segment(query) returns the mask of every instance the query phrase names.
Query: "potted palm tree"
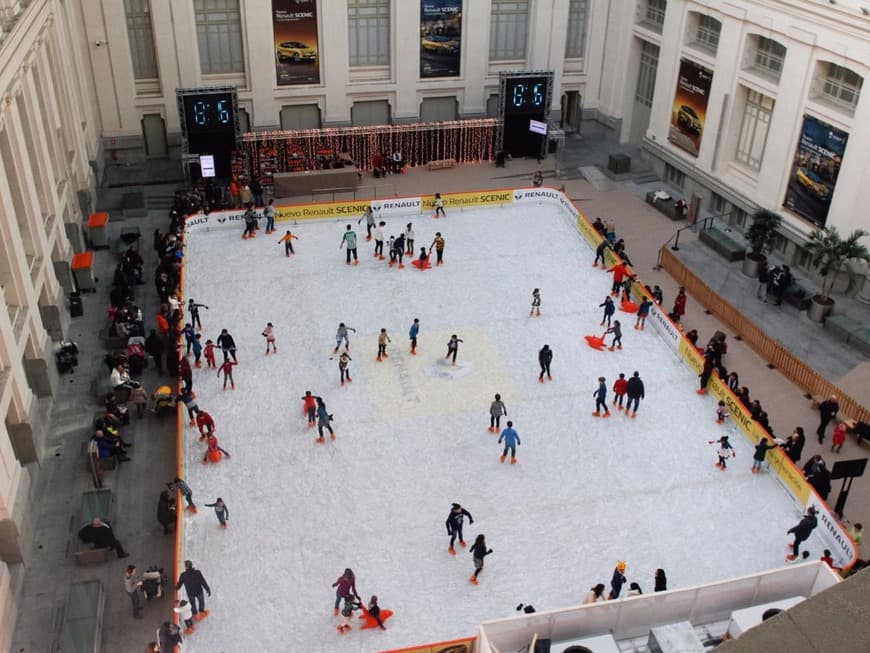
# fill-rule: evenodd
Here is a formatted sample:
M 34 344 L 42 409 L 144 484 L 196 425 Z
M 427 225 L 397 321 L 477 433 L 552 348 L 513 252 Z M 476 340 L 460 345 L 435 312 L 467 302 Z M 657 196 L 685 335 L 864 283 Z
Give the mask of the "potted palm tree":
M 752 278 L 757 278 L 759 265 L 765 258 L 765 252 L 770 250 L 773 246 L 777 230 L 781 221 L 780 217 L 771 211 L 763 209 L 753 215 L 752 223 L 745 233 L 745 237 L 749 244 L 749 251 L 743 260 L 742 273 Z
M 848 263 L 852 261 L 870 261 L 870 250 L 857 241 L 870 234 L 862 229 L 855 230 L 844 240 L 835 227 L 825 230 L 816 230 L 811 235 L 810 241 L 805 247 L 811 258 L 811 264 L 822 278 L 822 288 L 820 293 L 813 296 L 807 315 L 815 321 L 822 322 L 833 308 L 834 302 L 831 293 L 837 274 L 844 268 L 849 282 L 844 292 L 849 292 L 855 285 L 855 272 Z

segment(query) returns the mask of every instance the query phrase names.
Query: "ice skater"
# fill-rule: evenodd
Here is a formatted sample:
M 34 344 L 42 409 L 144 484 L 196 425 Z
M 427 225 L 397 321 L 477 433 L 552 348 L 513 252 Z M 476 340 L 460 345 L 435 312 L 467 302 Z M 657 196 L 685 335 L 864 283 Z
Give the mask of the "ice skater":
M 601 267 L 606 269 L 606 251 L 611 248 L 611 244 L 605 237 L 596 249 L 596 255 L 595 259 L 593 263 L 593 267 L 597 267 L 600 259 L 601 262 Z
M 412 266 L 413 265 L 422 271 L 423 270 L 431 268 L 431 264 L 429 261 L 429 254 L 427 254 L 425 247 L 421 247 L 419 257 L 412 262 Z
M 343 247 L 346 248 L 346 264 L 350 265 L 351 261 L 351 257 L 353 257 L 355 265 L 358 265 L 357 242 L 357 234 L 352 230 L 351 225 L 347 224 L 346 227 L 346 232 L 343 234 L 339 249 Z
M 532 293 L 531 309 L 529 315 L 530 317 L 534 315 L 541 316 L 540 310 L 541 300 L 540 290 L 537 288 L 535 288 Z
M 356 328 L 346 326 L 345 323 L 341 322 L 338 327 L 335 338 L 336 341 L 336 345 L 333 351 L 333 354 L 337 353 L 342 341 L 344 341 L 345 347 L 345 352 L 349 352 L 349 338 L 348 331 L 352 331 L 356 334 Z
M 226 456 L 227 458 L 231 458 L 230 453 L 224 449 L 220 447 L 217 439 L 213 432 L 207 435 L 207 450 L 202 461 L 204 464 L 210 461 L 215 463 L 220 461 L 220 455 Z
M 360 599 L 355 586 L 355 575 L 351 568 L 346 568 L 343 573 L 331 586 L 336 589 L 336 597 L 334 605 L 334 616 L 338 616 L 339 612 L 339 606 L 342 600 L 349 598 L 355 598 L 359 601 Z
M 413 322 L 409 330 L 410 350 L 410 355 L 416 355 L 417 342 L 419 331 L 420 326 L 418 318 L 414 318 Z
M 443 204 L 443 200 L 440 193 L 436 193 L 434 201 L 435 205 L 435 211 L 434 218 L 439 218 L 439 213 L 441 217 L 446 217 Z
M 638 308 L 636 323 L 634 328 L 638 330 L 644 330 L 646 320 L 649 314 L 652 304 L 646 296 L 644 296 Z
M 374 232 L 375 245 L 374 252 L 374 257 L 384 261 L 385 257 L 383 252 L 384 244 L 384 233 L 383 229 L 386 225 L 385 221 L 380 221 Z
M 307 418 L 309 428 L 314 427 L 316 422 L 316 412 L 317 408 L 316 397 L 312 395 L 311 391 L 306 391 L 305 395 L 301 399 L 303 402 L 303 410 Z
M 360 224 L 364 218 L 366 221 L 366 229 L 367 233 L 366 240 L 369 241 L 372 239 L 372 230 L 375 229 L 376 225 L 375 219 L 372 211 L 372 207 L 370 205 L 365 208 L 364 213 L 358 220 L 358 224 Z
M 195 419 L 196 426 L 200 434 L 200 440 L 204 440 L 207 436 L 215 431 L 215 423 L 211 415 L 206 411 L 199 409 L 196 413 L 196 421 Z
M 199 309 L 203 308 L 209 310 L 208 306 L 203 304 L 197 303 L 191 298 L 188 303 L 188 315 L 191 323 L 200 331 L 202 327 L 200 317 Z
M 762 467 L 768 451 L 774 449 L 778 446 L 775 442 L 769 441 L 768 437 L 762 437 L 756 446 L 753 456 L 753 463 L 751 471 L 754 474 L 762 471 Z
M 716 414 L 716 422 L 719 424 L 723 424 L 728 416 L 729 416 L 729 412 L 726 406 L 725 402 L 720 400 L 717 405 Z
M 615 311 L 615 305 L 611 297 L 607 296 L 599 306 L 599 307 L 604 309 L 602 320 L 599 326 L 605 326 L 605 321 L 608 328 L 611 326 L 611 321 Z
M 434 248 L 436 255 L 436 265 L 443 265 L 443 254 L 445 245 L 445 241 L 440 232 L 437 231 L 429 250 L 431 254 Z
M 332 440 L 336 440 L 336 436 L 330 422 L 334 420 L 333 415 L 328 413 L 324 400 L 320 397 L 316 397 L 317 406 L 318 432 L 319 437 L 315 440 L 319 443 L 324 443 L 325 441 L 323 430 L 324 428 L 328 430 Z
M 724 472 L 727 468 L 727 459 L 730 457 L 736 457 L 736 453 L 729 441 L 729 436 L 725 435 L 717 440 L 712 440 L 708 441 L 708 444 L 719 444 L 719 449 L 717 450 L 718 462 L 716 466 L 720 468 Z
M 613 334 L 613 339 L 608 351 L 613 351 L 616 349 L 622 349 L 622 343 L 621 336 L 622 338 L 621 324 L 619 320 L 614 320 L 612 326 L 604 334 Z
M 812 505 L 808 507 L 806 514 L 797 525 L 787 531 L 787 534 L 794 534 L 794 542 L 790 546 L 792 553 L 786 556 L 787 561 L 792 561 L 796 559 L 800 553 L 799 549 L 802 542 L 808 539 L 811 533 L 817 526 L 816 508 Z
M 244 212 L 243 217 L 245 224 L 245 228 L 242 239 L 255 238 L 255 232 L 258 228 L 258 223 L 254 212 L 252 203 L 248 203 Z
M 607 386 L 605 377 L 599 377 L 598 379 L 599 385 L 596 391 L 592 392 L 595 399 L 595 411 L 593 412 L 593 416 L 598 417 L 602 416 L 602 410 L 605 418 L 610 417 L 610 412 L 606 404 Z
M 194 513 L 198 511 L 192 497 L 192 490 L 188 484 L 179 476 L 175 476 L 173 480 L 166 484 L 169 491 L 173 492 L 177 491 L 181 493 L 187 504 L 186 509 Z
M 277 243 L 279 244 L 283 243 L 285 251 L 285 256 L 289 257 L 291 254 L 295 254 L 292 242 L 294 239 L 298 239 L 298 237 L 291 233 L 291 230 L 287 230 L 285 234 Z
M 625 415 L 628 416 L 631 410 L 631 418 L 636 418 L 640 400 L 645 398 L 645 389 L 644 384 L 639 375 L 639 371 L 634 371 L 632 376 L 628 381 L 626 389 L 627 399 Z
M 459 338 L 456 334 L 452 334 L 447 344 L 447 353 L 444 359 L 450 359 L 452 356 L 452 364 L 455 365 L 458 351 L 458 344 L 464 342 L 463 340 Z
M 615 297 L 618 296 L 624 279 L 627 274 L 627 266 L 625 262 L 621 262 L 608 269 L 608 272 L 613 272 L 613 281 L 611 291 L 611 295 Z
M 357 598 L 355 601 L 352 597 L 346 596 L 342 607 L 341 609 L 342 623 L 337 628 L 338 632 L 343 635 L 344 634 L 352 629 L 351 622 L 351 618 L 355 610 L 363 609 L 363 603 Z
M 190 356 L 196 334 L 195 330 L 192 324 L 188 322 L 184 326 L 182 330 L 182 335 L 184 336 L 186 345 L 186 350 L 185 355 Z
M 484 534 L 479 534 L 470 549 L 470 553 L 473 555 L 474 573 L 468 580 L 474 585 L 478 585 L 478 577 L 484 567 L 484 558 L 494 551 L 487 548 Z
M 627 390 L 628 382 L 625 378 L 625 373 L 620 373 L 617 380 L 614 383 L 613 387 L 614 397 L 612 405 L 616 406 L 619 411 L 623 411 L 623 400 Z
M 390 248 L 390 262 L 389 266 L 391 267 L 398 262 L 398 269 L 404 269 L 403 258 L 405 254 L 405 241 L 404 234 L 401 234 L 393 240 L 392 240 Z
M 406 254 L 413 257 L 414 251 L 414 243 L 415 233 L 412 226 L 412 223 L 407 223 L 405 233 L 404 231 L 404 236 L 406 248 Z
M 352 381 L 349 372 L 349 364 L 352 360 L 347 352 L 342 352 L 339 357 L 338 361 L 338 365 L 340 373 L 340 385 L 344 387 L 345 381 L 350 382 Z M 334 357 L 330 357 L 330 360 L 334 360 Z
M 201 359 L 203 348 L 201 340 L 201 334 L 197 333 L 194 338 L 192 349 L 194 356 L 195 361 L 194 366 L 201 369 L 202 365 Z
M 274 205 L 274 199 L 270 199 L 263 211 L 263 215 L 266 219 L 266 234 L 268 235 L 276 231 L 275 226 L 275 219 L 276 211 Z M 262 199 L 261 195 L 260 199 Z
M 176 606 L 172 609 L 178 616 L 180 621 L 183 621 L 185 626 L 184 633 L 186 635 L 192 635 L 195 631 L 193 619 L 192 609 L 187 600 L 176 601 Z M 146 652 L 152 650 L 146 648 Z M 159 651 L 159 646 L 157 650 Z
M 272 323 L 268 322 L 261 335 L 266 339 L 266 348 L 265 355 L 268 355 L 270 351 L 270 345 L 271 345 L 273 353 L 277 353 L 276 341 L 274 333 L 274 327 Z
M 233 375 L 233 366 L 237 365 L 237 361 L 231 361 L 226 359 L 218 369 L 217 374 L 218 378 L 222 374 L 224 375 L 223 382 L 223 390 L 226 390 L 227 382 L 229 381 L 233 390 L 235 390 L 235 385 Z
M 378 598 L 376 595 L 372 595 L 367 608 L 367 614 L 373 618 L 381 630 L 386 630 L 383 622 L 381 609 L 378 604 Z M 383 611 L 384 619 L 390 616 L 390 611 Z
M 607 600 L 613 600 L 619 598 L 622 587 L 627 580 L 624 573 L 627 567 L 626 561 L 618 561 L 613 573 L 611 581 L 611 589 Z
M 489 410 L 490 414 L 490 426 L 488 430 L 493 433 L 498 432 L 500 427 L 500 420 L 502 416 L 507 416 L 507 412 L 505 404 L 501 399 L 501 395 L 497 393 L 494 396 L 494 401 L 492 402 Z
M 550 366 L 553 357 L 553 353 L 548 344 L 545 344 L 539 352 L 538 357 L 540 367 L 539 382 L 544 384 L 544 374 L 546 373 L 548 380 L 552 380 L 550 370 Z
M 215 350 L 215 343 L 211 339 L 207 339 L 204 350 L 206 361 L 207 368 L 212 369 L 216 369 L 216 362 L 214 350 Z
M 229 512 L 225 503 L 221 497 L 218 497 L 213 504 L 204 504 L 206 507 L 213 507 L 221 528 L 227 528 L 227 522 L 229 518 Z
M 389 337 L 385 328 L 381 328 L 378 338 L 378 352 L 376 360 L 381 363 L 382 358 L 388 358 L 389 356 L 386 352 L 387 344 L 392 341 Z
M 513 428 L 513 422 L 509 420 L 507 423 L 507 428 L 503 430 L 497 443 L 500 444 L 504 441 L 504 447 L 503 452 L 500 458 L 501 463 L 505 462 L 508 452 L 511 452 L 511 465 L 516 464 L 517 460 L 516 455 L 516 447 L 520 445 L 521 443 L 518 433 Z
M 465 516 L 469 519 L 469 525 L 474 523 L 472 515 L 458 503 L 453 503 L 445 523 L 450 540 L 448 550 L 451 555 L 455 555 L 454 543 L 458 537 L 461 547 L 467 547 L 463 537 L 463 525 Z
M 234 362 L 237 362 L 236 351 L 236 345 L 233 336 L 229 333 L 227 329 L 222 329 L 221 332 L 216 341 L 217 346 L 221 348 L 224 356 L 224 361 L 228 360 L 231 355 Z

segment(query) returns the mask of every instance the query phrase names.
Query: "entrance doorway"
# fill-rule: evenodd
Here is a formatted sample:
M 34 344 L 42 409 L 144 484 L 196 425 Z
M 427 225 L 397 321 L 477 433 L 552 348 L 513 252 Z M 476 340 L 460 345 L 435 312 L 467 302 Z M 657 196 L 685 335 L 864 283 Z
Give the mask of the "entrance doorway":
M 146 157 L 153 159 L 168 159 L 168 146 L 165 126 L 165 122 L 160 114 L 144 114 L 141 121 Z

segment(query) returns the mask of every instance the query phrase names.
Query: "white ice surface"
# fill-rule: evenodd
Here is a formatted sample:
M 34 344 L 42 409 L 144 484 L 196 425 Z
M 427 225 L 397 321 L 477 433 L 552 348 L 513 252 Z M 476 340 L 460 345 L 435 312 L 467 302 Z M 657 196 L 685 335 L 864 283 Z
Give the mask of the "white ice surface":
M 627 578 L 651 592 L 654 569 L 664 567 L 673 588 L 781 567 L 799 511 L 771 474 L 751 475 L 752 447 L 734 426 L 715 424 L 715 399 L 695 395 L 697 380 L 649 327 L 635 332 L 632 317 L 624 318 L 624 350 L 611 353 L 590 349 L 582 336 L 601 333 L 599 305 L 610 288 L 610 276 L 590 267 L 592 253 L 569 221 L 548 206 L 452 211 L 445 220 L 420 217 L 391 219 L 385 232 L 396 234 L 412 218 L 419 245 L 429 246 L 437 229 L 446 237 L 445 266 L 422 272 L 409 265 L 402 271 L 375 260 L 359 226 L 361 265 L 347 267 L 339 247 L 345 220 L 294 225 L 296 255 L 287 259 L 276 242 L 283 232 L 241 241 L 241 229 L 191 234 L 187 246 L 186 296 L 205 303 L 203 341 L 228 328 L 238 343 L 237 390 L 223 392 L 213 370 L 194 370 L 198 402 L 215 417 L 220 444 L 233 456 L 217 465 L 201 465 L 202 449 L 193 428 L 187 428 L 186 474 L 201 512 L 186 517 L 184 557 L 194 560 L 212 587 L 211 615 L 185 643 L 185 651 L 374 651 L 472 635 L 480 621 L 510 615 L 521 601 L 545 610 L 578 603 L 591 585 L 608 582 L 617 559 L 628 561 Z M 369 630 L 337 635 L 331 585 L 347 566 L 355 570 L 360 596 L 379 595 L 381 607 L 396 611 L 385 632 Z M 610 388 L 618 373 L 639 370 L 647 389 L 636 420 L 617 413 L 605 420 L 591 416 L 597 376 L 605 376 Z M 460 502 L 476 519 L 465 531 L 466 542 L 483 532 L 492 550 L 477 587 L 469 585 L 473 562 L 466 549 L 450 557 L 444 522 L 452 502 Z M 500 391 L 522 440 L 516 465 L 500 464 L 497 436 L 488 432 L 488 408 L 494 393 Z M 317 445 L 302 415 L 300 398 L 307 389 L 325 398 L 338 439 Z M 336 327 L 341 320 L 351 326 L 352 383 L 340 388 L 336 361 L 330 361 Z M 717 446 L 706 442 L 728 432 L 737 454 L 724 473 L 715 467 Z M 553 382 L 538 384 L 537 351 L 546 342 L 554 350 Z M 439 365 L 452 332 L 461 336 L 459 375 Z M 230 527 L 223 531 L 206 503 L 221 495 L 230 509 Z M 391 335 L 390 359 L 376 363 L 376 336 L 382 326 Z M 262 330 L 268 320 L 274 324 L 280 354 L 266 356 Z M 419 356 L 408 356 L 408 329 L 414 317 L 420 318 Z M 542 288 L 542 318 L 528 317 L 532 288 Z M 808 543 L 815 559 L 822 546 L 813 538 Z

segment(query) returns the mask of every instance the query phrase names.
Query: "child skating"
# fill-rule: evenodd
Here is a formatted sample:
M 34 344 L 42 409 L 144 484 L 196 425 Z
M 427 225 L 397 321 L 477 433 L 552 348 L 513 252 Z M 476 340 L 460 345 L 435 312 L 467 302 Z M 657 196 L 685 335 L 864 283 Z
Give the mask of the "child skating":
M 217 439 L 213 432 L 207 435 L 207 450 L 202 461 L 205 464 L 209 462 L 218 463 L 223 455 L 230 459 L 231 457 L 230 453 L 220 447 Z
M 233 375 L 233 368 L 238 362 L 233 361 L 226 359 L 218 369 L 217 374 L 218 378 L 222 374 L 224 375 L 223 382 L 223 390 L 226 391 L 227 383 L 229 381 L 233 390 L 235 390 L 235 385 Z
M 352 360 L 347 352 L 342 352 L 338 360 L 338 365 L 340 373 L 340 385 L 344 387 L 345 381 L 350 382 L 352 381 L 349 372 L 349 364 Z M 330 357 L 330 361 L 334 359 L 334 357 Z
M 484 567 L 484 558 L 494 551 L 487 548 L 484 534 L 479 534 L 476 538 L 474 543 L 470 549 L 470 553 L 473 555 L 474 573 L 468 580 L 474 585 L 478 585 L 478 577 Z
M 182 334 L 184 335 L 186 344 L 186 351 L 185 355 L 190 356 L 196 334 L 194 327 L 191 323 L 186 323 L 182 330 Z
M 504 448 L 500 460 L 501 464 L 505 462 L 508 452 L 511 454 L 511 465 L 516 464 L 517 460 L 516 455 L 516 447 L 520 445 L 521 442 L 517 432 L 513 428 L 513 423 L 509 420 L 507 423 L 507 428 L 503 430 L 499 438 L 498 443 L 501 444 L 504 440 Z
M 386 352 L 387 343 L 391 342 L 391 339 L 389 337 L 385 328 L 381 328 L 378 338 L 378 352 L 376 360 L 381 363 L 382 358 L 388 358 L 389 356 Z
M 607 326 L 610 327 L 612 318 L 615 312 L 615 305 L 611 297 L 607 296 L 599 306 L 599 307 L 604 309 L 602 320 L 599 326 L 604 326 L 606 321 Z
M 319 437 L 315 440 L 319 443 L 324 443 L 325 441 L 323 430 L 324 428 L 328 430 L 332 440 L 336 440 L 336 436 L 330 423 L 333 419 L 333 415 L 329 414 L 325 405 L 325 403 L 321 397 L 316 397 L 317 406 L 318 432 Z
M 646 320 L 649 314 L 652 304 L 646 296 L 644 296 L 638 308 L 635 329 L 640 330 L 644 330 Z
M 284 243 L 285 256 L 289 257 L 291 254 L 295 254 L 291 240 L 298 239 L 298 237 L 292 234 L 290 230 L 287 230 L 285 234 L 278 242 L 278 244 Z
M 200 434 L 200 441 L 204 440 L 210 434 L 214 433 L 215 429 L 215 423 L 209 412 L 202 410 L 198 410 L 196 414 L 196 426 Z
M 346 248 L 346 265 L 350 265 L 351 261 L 351 257 L 353 257 L 355 265 L 358 265 L 357 242 L 357 238 L 356 233 L 352 230 L 351 225 L 347 224 L 346 227 L 346 232 L 343 234 L 339 249 L 343 247 Z
M 440 232 L 437 232 L 430 247 L 430 255 L 434 248 L 436 255 L 436 265 L 443 265 L 443 254 L 445 246 L 445 241 Z
M 222 498 L 218 497 L 213 504 L 204 504 L 205 506 L 214 508 L 215 513 L 221 527 L 226 529 L 229 516 L 228 508 Z
M 211 339 L 207 339 L 205 345 L 204 352 L 206 360 L 207 368 L 212 369 L 216 369 L 215 348 L 215 343 Z
M 418 318 L 414 318 L 413 322 L 409 330 L 410 350 L 410 355 L 416 355 L 417 341 L 418 336 L 420 327 Z
M 612 403 L 619 411 L 623 411 L 623 401 L 627 391 L 628 382 L 625 378 L 625 373 L 620 373 L 617 380 L 615 381 L 613 386 L 614 398 Z
M 273 353 L 277 353 L 276 341 L 274 333 L 274 327 L 272 323 L 268 322 L 261 335 L 266 339 L 266 348 L 265 355 L 268 355 L 270 352 L 270 345 Z
M 552 380 L 550 369 L 551 361 L 552 363 L 553 353 L 548 344 L 545 344 L 539 352 L 538 356 L 540 368 L 539 381 L 540 383 L 544 383 L 544 374 L 546 373 L 548 380 Z
M 530 310 L 529 316 L 540 316 L 541 297 L 539 288 L 535 288 L 532 293 L 531 309 Z
M 176 601 L 176 605 L 172 610 L 178 615 L 179 620 L 183 622 L 185 627 L 183 631 L 184 635 L 192 635 L 195 631 L 193 619 L 192 609 L 187 600 Z
M 192 348 L 195 360 L 195 368 L 201 368 L 202 366 L 201 358 L 203 349 L 201 338 L 201 334 L 197 333 L 195 336 Z
M 385 257 L 383 252 L 385 236 L 384 233 L 385 222 L 381 220 L 376 228 L 374 234 L 375 242 L 374 257 L 384 261 Z
M 613 351 L 616 349 L 622 349 L 622 342 L 621 338 L 622 334 L 621 328 L 621 324 L 619 320 L 614 320 L 612 325 L 604 334 L 613 334 L 613 339 L 608 351 Z
M 352 331 L 356 334 L 356 329 L 352 327 L 347 327 L 343 322 L 339 324 L 335 337 L 336 345 L 333 351 L 334 354 L 338 352 L 341 342 L 344 341 L 345 347 L 345 352 L 349 352 L 349 337 L 348 332 Z
M 354 611 L 362 609 L 363 607 L 362 603 L 358 600 L 354 600 L 354 597 L 346 596 L 341 610 L 342 622 L 337 628 L 338 632 L 343 635 L 352 629 L 351 623 L 351 619 Z
M 444 359 L 450 359 L 452 356 L 452 365 L 456 365 L 456 359 L 458 352 L 458 343 L 465 342 L 454 333 L 450 338 L 447 345 L 447 353 Z
M 443 200 L 440 193 L 436 193 L 434 201 L 435 205 L 435 211 L 434 218 L 446 217 L 443 204 Z
M 367 609 L 364 609 L 363 613 L 373 619 L 380 629 L 386 630 L 383 621 L 393 614 L 391 611 L 387 610 L 382 611 L 378 604 L 378 597 L 372 594 Z M 369 627 L 365 625 L 361 627 L 363 628 Z
M 507 416 L 507 412 L 505 404 L 501 399 L 501 394 L 496 393 L 489 409 L 490 415 L 490 421 L 489 432 L 495 433 L 499 431 L 500 425 L 500 420 L 502 416 Z
M 605 377 L 599 377 L 598 380 L 599 384 L 598 389 L 594 391 L 593 396 L 595 399 L 595 411 L 593 412 L 593 416 L 598 417 L 602 417 L 602 410 L 605 418 L 610 417 L 610 412 L 606 404 L 607 388 Z
M 421 247 L 419 257 L 412 261 L 412 266 L 413 265 L 422 271 L 431 268 L 431 264 L 429 261 L 429 255 L 426 251 L 426 247 Z
M 753 463 L 751 473 L 760 473 L 768 451 L 777 448 L 778 445 L 774 442 L 769 441 L 767 437 L 762 437 L 756 446 L 753 456 Z
M 723 424 L 728 416 L 729 416 L 729 412 L 726 406 L 725 402 L 720 400 L 718 403 L 716 411 L 716 422 L 719 424 Z
M 725 471 L 727 467 L 727 459 L 730 457 L 736 457 L 736 453 L 729 441 L 729 436 L 723 436 L 717 440 L 712 440 L 708 441 L 708 444 L 719 444 L 719 449 L 717 450 L 718 462 L 716 466 Z
M 307 418 L 309 428 L 313 428 L 316 423 L 316 415 L 317 405 L 315 396 L 312 395 L 311 391 L 306 391 L 305 395 L 301 398 L 303 402 L 303 410 Z
M 188 303 L 188 315 L 191 323 L 199 330 L 202 328 L 199 311 L 200 307 L 209 310 L 209 307 L 203 304 L 197 303 L 191 298 Z
M 464 548 L 466 544 L 463 538 L 463 530 L 464 518 L 468 516 L 469 524 L 475 523 L 471 514 L 457 503 L 453 503 L 445 523 L 450 540 L 448 548 L 448 552 L 452 555 L 456 554 L 454 543 L 458 537 L 460 545 Z

